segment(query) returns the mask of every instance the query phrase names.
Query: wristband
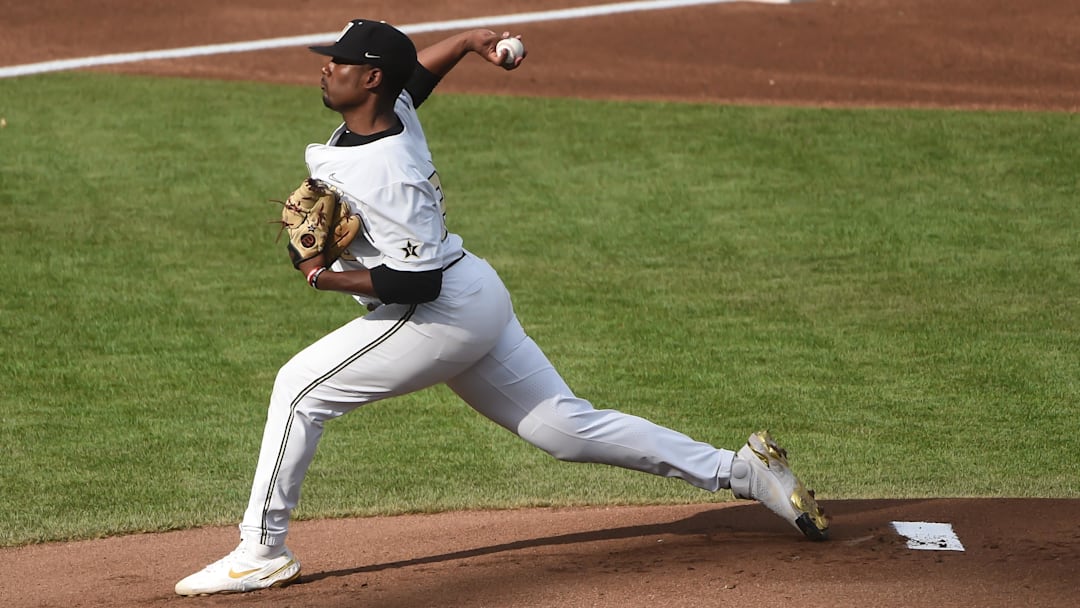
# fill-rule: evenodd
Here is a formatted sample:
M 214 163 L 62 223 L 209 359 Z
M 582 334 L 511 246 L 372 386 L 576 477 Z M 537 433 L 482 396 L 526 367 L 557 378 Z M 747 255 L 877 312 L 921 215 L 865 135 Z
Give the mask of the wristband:
M 312 288 L 318 289 L 317 285 L 317 281 L 322 272 L 326 270 L 326 267 L 318 267 L 313 269 L 307 273 L 307 281 Z

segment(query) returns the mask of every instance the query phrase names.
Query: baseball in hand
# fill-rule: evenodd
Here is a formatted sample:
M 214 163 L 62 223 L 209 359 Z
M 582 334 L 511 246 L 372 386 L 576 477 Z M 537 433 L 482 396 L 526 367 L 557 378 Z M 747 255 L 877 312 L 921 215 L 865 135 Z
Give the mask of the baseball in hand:
M 506 38 L 499 41 L 496 45 L 496 52 L 501 53 L 505 52 L 503 59 L 503 65 L 509 67 L 513 66 L 516 59 L 523 56 L 525 52 L 525 47 L 521 40 L 517 38 Z

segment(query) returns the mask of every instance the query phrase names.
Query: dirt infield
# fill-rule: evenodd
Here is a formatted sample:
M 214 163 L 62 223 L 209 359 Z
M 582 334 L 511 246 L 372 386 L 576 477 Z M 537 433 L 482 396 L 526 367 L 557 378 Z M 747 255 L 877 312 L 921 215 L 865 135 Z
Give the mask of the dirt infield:
M 944 499 L 929 500 L 823 501 L 833 518 L 833 541 L 808 543 L 757 504 L 733 503 L 664 507 L 526 510 L 297 522 L 289 541 L 304 565 L 304 576 L 296 586 L 238 596 L 182 599 L 171 594 L 175 581 L 232 549 L 236 528 L 214 528 L 0 550 L 8 569 L 0 579 L 0 607 L 278 606 L 305 607 L 670 607 L 755 605 L 920 607 L 1073 606 L 1080 591 L 1080 508 L 1078 500 Z M 514 26 L 530 45 L 526 67 L 505 75 L 468 59 L 440 86 L 444 91 L 577 97 L 684 100 L 697 102 L 1080 111 L 1080 10 L 1062 0 L 825 0 L 784 6 L 736 3 Z M 437 2 L 252 0 L 167 2 L 163 0 L 37 0 L 8 6 L 0 26 L 0 65 L 327 32 L 360 15 L 405 24 L 599 4 L 599 0 L 506 0 L 495 9 L 478 1 Z M 130 73 L 261 80 L 318 86 L 320 59 L 301 48 L 98 67 Z M 964 551 L 911 551 L 890 526 L 893 521 L 949 522 L 965 546 Z M 445 34 L 416 35 L 420 46 Z
M 235 529 L 207 529 L 24 548 L 3 552 L 10 570 L 0 581 L 4 606 L 111 607 L 180 606 L 287 606 L 292 608 L 583 607 L 864 606 L 907 608 L 1024 606 L 1073 607 L 1078 589 L 1077 566 L 1080 562 L 1080 500 L 943 500 L 913 501 L 832 501 L 827 504 L 834 517 L 834 539 L 824 543 L 805 541 L 757 504 L 448 513 L 428 516 L 297 522 L 289 542 L 303 563 L 305 573 L 298 585 L 239 596 L 180 598 L 171 594 L 174 581 L 229 551 L 235 545 Z M 966 551 L 910 551 L 891 530 L 890 521 L 952 521 Z M 63 578 L 39 576 L 62 568 Z

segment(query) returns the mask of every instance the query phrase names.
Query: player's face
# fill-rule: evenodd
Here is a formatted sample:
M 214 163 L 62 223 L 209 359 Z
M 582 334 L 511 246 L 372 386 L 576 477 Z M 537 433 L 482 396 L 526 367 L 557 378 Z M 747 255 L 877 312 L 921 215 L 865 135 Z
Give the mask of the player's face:
M 326 107 L 340 112 L 361 104 L 369 94 L 369 90 L 363 85 L 368 79 L 372 67 L 368 65 L 357 65 L 338 62 L 331 58 L 322 68 L 321 83 L 323 102 Z

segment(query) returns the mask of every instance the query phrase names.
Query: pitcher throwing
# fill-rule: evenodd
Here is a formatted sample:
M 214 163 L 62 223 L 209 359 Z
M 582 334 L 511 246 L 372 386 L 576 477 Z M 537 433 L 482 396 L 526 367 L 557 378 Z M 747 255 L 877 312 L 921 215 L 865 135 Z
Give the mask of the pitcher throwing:
M 305 156 L 310 179 L 302 185 L 333 194 L 332 201 L 315 201 L 322 194 L 293 193 L 285 213 L 293 263 L 314 289 L 350 294 L 371 312 L 348 323 L 301 351 L 280 369 L 273 388 L 249 501 L 240 526 L 240 542 L 235 551 L 175 584 L 176 594 L 193 595 L 247 591 L 289 584 L 300 576 L 300 562 L 285 545 L 289 522 L 326 421 L 373 402 L 444 383 L 480 414 L 562 461 L 601 463 L 683 480 L 708 492 L 729 488 L 737 498 L 756 499 L 813 541 L 826 539 L 829 522 L 812 495 L 789 469 L 785 451 L 765 432 L 754 433 L 738 452 L 717 448 L 641 418 L 609 409 L 597 409 L 573 392 L 517 320 L 506 288 L 490 264 L 464 248 L 461 237 L 448 229 L 439 177 L 416 112 L 442 78 L 470 52 L 503 69 L 519 69 L 525 54 L 506 64 L 496 44 L 510 35 L 479 29 L 451 36 L 417 53 L 409 37 L 386 23 L 358 19 L 351 21 L 334 44 L 310 48 L 328 58 L 321 77 L 323 103 L 344 119 L 325 144 L 309 144 Z M 358 226 L 358 230 L 335 231 L 335 225 Z

